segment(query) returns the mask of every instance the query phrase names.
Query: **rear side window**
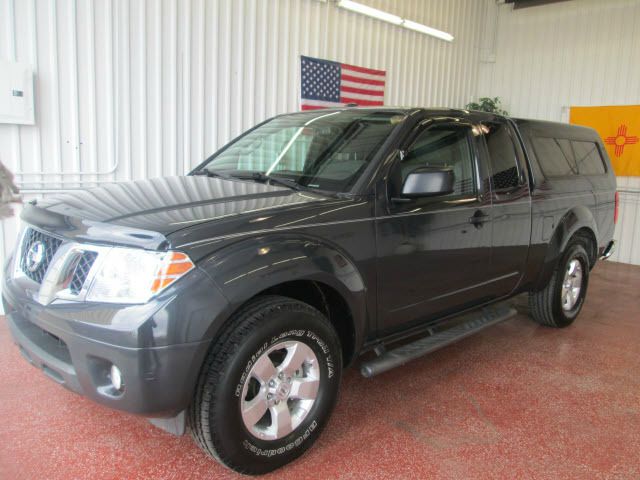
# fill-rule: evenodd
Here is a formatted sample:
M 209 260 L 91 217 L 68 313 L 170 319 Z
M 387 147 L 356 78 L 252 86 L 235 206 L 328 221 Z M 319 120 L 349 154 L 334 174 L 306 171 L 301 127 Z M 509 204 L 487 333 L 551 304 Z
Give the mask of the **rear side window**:
M 486 142 L 491 163 L 493 185 L 496 190 L 514 188 L 520 184 L 520 178 L 517 166 L 516 152 L 515 147 L 506 125 L 498 123 L 489 123 L 484 125 L 489 128 L 489 132 L 485 136 Z
M 603 161 L 596 143 L 584 141 L 572 141 L 571 142 L 573 149 L 578 171 L 581 175 L 593 175 L 604 174 L 605 172 Z
M 532 142 L 537 159 L 545 176 L 550 177 L 577 175 L 577 168 L 575 164 L 569 140 L 558 139 L 549 137 L 533 137 Z

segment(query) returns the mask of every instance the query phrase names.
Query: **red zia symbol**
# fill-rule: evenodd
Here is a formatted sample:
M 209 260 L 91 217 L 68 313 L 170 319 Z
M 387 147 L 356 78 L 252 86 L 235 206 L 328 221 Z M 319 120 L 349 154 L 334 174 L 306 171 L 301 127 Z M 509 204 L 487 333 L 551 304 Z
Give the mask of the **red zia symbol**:
M 620 157 L 623 153 L 625 145 L 636 144 L 639 140 L 637 136 L 626 136 L 627 129 L 627 125 L 621 124 L 618 128 L 617 135 L 615 136 L 607 137 L 604 142 L 609 145 L 615 145 L 615 156 Z

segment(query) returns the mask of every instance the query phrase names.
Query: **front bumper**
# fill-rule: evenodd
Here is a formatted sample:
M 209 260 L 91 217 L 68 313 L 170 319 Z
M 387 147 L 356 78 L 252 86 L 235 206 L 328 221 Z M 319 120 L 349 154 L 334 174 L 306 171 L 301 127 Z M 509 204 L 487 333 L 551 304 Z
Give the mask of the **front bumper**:
M 44 306 L 32 299 L 28 290 L 5 274 L 3 289 L 3 300 L 11 333 L 23 356 L 53 380 L 71 390 L 109 407 L 149 417 L 173 417 L 186 408 L 190 403 L 201 366 L 226 306 L 226 301 L 206 274 L 196 269 L 172 286 L 160 297 L 144 305 L 113 305 L 78 303 L 66 303 Z M 119 392 L 112 386 L 109 371 L 113 363 L 121 370 L 125 387 Z

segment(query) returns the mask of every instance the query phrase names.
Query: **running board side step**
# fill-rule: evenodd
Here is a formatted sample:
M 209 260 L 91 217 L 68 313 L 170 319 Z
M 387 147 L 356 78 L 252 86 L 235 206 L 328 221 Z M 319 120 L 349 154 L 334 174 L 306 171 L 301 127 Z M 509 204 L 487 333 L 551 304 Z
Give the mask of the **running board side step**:
M 362 363 L 360 372 L 363 376 L 369 378 L 387 371 L 467 337 L 485 328 L 514 317 L 518 313 L 512 305 L 503 303 L 485 307 L 460 316 L 456 325 L 450 328 L 382 353 L 377 357 Z

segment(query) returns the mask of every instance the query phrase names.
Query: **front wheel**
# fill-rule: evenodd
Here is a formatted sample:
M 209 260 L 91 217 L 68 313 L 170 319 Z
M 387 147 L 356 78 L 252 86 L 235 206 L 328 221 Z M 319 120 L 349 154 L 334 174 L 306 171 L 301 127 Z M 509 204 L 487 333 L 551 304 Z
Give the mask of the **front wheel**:
M 530 292 L 529 297 L 529 303 L 531 314 L 534 320 L 543 325 L 560 328 L 570 325 L 578 315 L 583 305 L 588 285 L 590 266 L 588 255 L 582 243 L 577 240 L 570 244 L 545 288 L 537 292 Z
M 297 458 L 313 444 L 328 419 L 336 401 L 340 381 L 342 361 L 340 343 L 333 327 L 321 313 L 309 305 L 286 297 L 266 296 L 253 300 L 238 312 L 227 329 L 214 343 L 202 370 L 195 397 L 189 412 L 189 422 L 192 435 L 201 448 L 228 467 L 241 473 L 258 474 L 269 472 Z

